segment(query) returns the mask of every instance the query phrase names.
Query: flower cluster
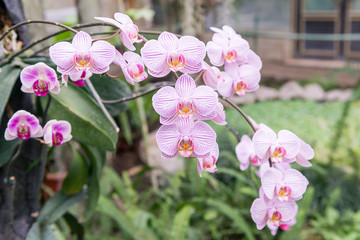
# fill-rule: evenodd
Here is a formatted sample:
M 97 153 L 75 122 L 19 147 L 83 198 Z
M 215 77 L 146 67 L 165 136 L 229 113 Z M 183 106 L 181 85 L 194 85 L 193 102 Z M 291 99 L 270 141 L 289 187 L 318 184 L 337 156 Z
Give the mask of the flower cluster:
M 282 130 L 277 134 L 271 129 L 264 124 L 256 125 L 257 130 L 252 139 L 245 134 L 235 149 L 239 161 L 241 170 L 246 170 L 250 164 L 260 167 L 259 175 L 262 185 L 259 191 L 259 197 L 253 203 L 250 210 L 251 215 L 259 230 L 267 226 L 270 230 L 273 236 L 276 234 L 279 227 L 283 230 L 290 230 L 290 226 L 294 225 L 296 221 L 295 217 L 299 208 L 294 201 L 300 200 L 305 192 L 309 181 L 298 171 L 291 168 L 290 163 L 295 161 L 300 165 L 306 167 L 312 166 L 309 160 L 314 157 L 314 152 L 310 145 L 307 144 L 290 131 L 286 130 Z

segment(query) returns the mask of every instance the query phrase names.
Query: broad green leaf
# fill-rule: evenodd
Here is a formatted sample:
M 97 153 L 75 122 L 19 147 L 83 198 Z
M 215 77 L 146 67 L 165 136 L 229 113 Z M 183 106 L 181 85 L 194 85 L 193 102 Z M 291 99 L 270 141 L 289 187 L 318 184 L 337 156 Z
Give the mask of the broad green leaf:
M 32 226 L 27 235 L 25 240 L 54 240 L 55 238 L 54 232 L 53 232 L 52 228 L 48 224 L 42 225 L 41 225 L 37 222 L 35 222 Z
M 89 172 L 88 166 L 85 160 L 76 149 L 73 148 L 73 155 L 67 176 L 64 180 L 62 187 L 62 191 L 67 195 L 73 195 L 81 191 L 85 183 L 87 182 L 88 178 L 88 170 Z
M 175 216 L 175 218 L 172 226 L 171 235 L 171 239 L 178 240 L 186 239 L 187 238 L 186 236 L 188 231 L 190 219 L 191 215 L 195 212 L 195 208 L 189 205 L 185 205 Z
M 128 85 L 125 81 L 120 81 L 119 79 L 115 79 L 108 77 L 104 75 L 100 77 L 100 75 L 94 75 L 91 77 L 91 81 L 98 93 L 101 98 L 105 100 L 113 100 L 131 96 L 131 91 Z M 105 104 L 105 106 L 109 112 L 112 116 L 116 116 L 125 110 L 128 106 L 128 102 L 122 102 L 124 103 L 109 104 Z
M 211 199 L 209 199 L 205 202 L 210 206 L 218 209 L 219 212 L 225 215 L 230 218 L 239 229 L 246 235 L 246 239 L 252 240 L 256 240 L 250 228 L 245 219 L 241 216 L 239 212 L 231 206 L 227 204 L 217 200 Z
M 14 85 L 19 76 L 21 69 L 16 67 L 12 67 L 11 65 L 7 65 L 1 68 L 0 77 L 0 118 L 2 116 L 9 98 L 12 91 Z M 1 123 L 1 118 L 0 121 Z
M 86 198 L 86 195 L 84 191 L 81 192 L 75 195 L 69 196 L 65 195 L 62 191 L 58 191 L 52 198 L 47 201 L 41 210 L 37 221 L 40 223 L 52 223 L 61 217 L 70 207 Z
M 140 240 L 147 239 L 151 240 L 154 239 L 158 239 L 147 229 L 142 230 L 132 223 L 131 219 L 127 216 L 118 208 L 117 208 L 111 200 L 106 198 L 102 196 L 101 195 L 99 199 L 99 203 L 97 206 L 97 210 L 115 220 L 123 232 L 124 232 L 132 238 L 130 239 Z
M 74 86 L 70 85 L 66 88 L 62 88 L 59 94 L 52 94 L 52 101 L 48 113 L 49 119 L 66 120 L 71 123 L 73 137 L 80 142 L 98 147 L 102 149 L 113 151 L 115 150 L 118 135 L 95 101 L 84 91 Z M 46 98 L 42 102 L 45 107 Z
M 0 167 L 7 163 L 11 158 L 14 153 L 15 148 L 17 147 L 20 141 L 21 140 L 16 139 L 11 141 L 7 141 L 4 139 L 0 139 Z
M 72 233 L 74 233 L 76 234 L 78 239 L 83 239 L 84 237 L 84 226 L 79 223 L 77 218 L 72 215 L 73 214 L 67 213 L 63 216 L 67 224 L 70 228 Z

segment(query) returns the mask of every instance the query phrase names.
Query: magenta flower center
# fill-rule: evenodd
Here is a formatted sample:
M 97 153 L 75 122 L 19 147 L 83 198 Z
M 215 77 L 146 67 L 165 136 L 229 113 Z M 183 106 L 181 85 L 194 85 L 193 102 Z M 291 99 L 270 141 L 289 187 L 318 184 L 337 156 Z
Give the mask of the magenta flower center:
M 286 150 L 282 147 L 276 147 L 274 151 L 271 156 L 271 160 L 276 163 L 281 163 L 283 158 L 286 154 Z
M 213 173 L 217 170 L 216 165 L 216 160 L 215 156 L 211 156 L 207 158 L 204 158 L 203 161 L 203 168 L 207 171 Z
M 39 79 L 34 82 L 33 87 L 34 93 L 38 96 L 44 96 L 48 94 L 49 93 L 48 86 L 48 82 L 41 79 Z
M 29 126 L 23 123 L 21 123 L 17 130 L 17 132 L 19 139 L 23 140 L 24 138 L 25 140 L 29 139 L 31 134 L 30 135 L 30 130 Z
M 55 132 L 55 134 L 53 131 L 52 136 L 53 145 L 58 146 L 62 144 L 63 139 L 63 135 L 59 132 Z
M 248 86 L 246 82 L 244 81 L 240 81 L 242 80 L 235 82 L 234 86 L 235 90 L 235 93 L 240 96 L 246 95 L 245 94 L 245 90 L 246 90 Z
M 237 57 L 238 54 L 237 54 L 236 50 L 232 49 L 233 50 L 228 50 L 228 51 L 224 53 L 225 57 L 225 61 L 228 63 L 232 63 L 236 61 Z
M 268 216 L 268 221 L 271 225 L 276 226 L 280 226 L 280 222 L 282 218 L 282 216 L 280 212 L 274 209 L 273 209 L 269 211 Z
M 279 190 L 277 196 L 279 200 L 283 202 L 284 201 L 288 201 L 292 191 L 291 192 L 291 188 L 287 186 L 281 186 Z
M 178 146 L 178 150 L 179 154 L 183 157 L 190 157 L 194 150 L 194 145 L 192 141 L 187 137 L 185 137 L 185 138 L 180 141 L 179 140 Z
M 73 61 L 77 70 L 88 70 L 90 67 L 93 61 L 90 54 L 79 53 L 74 55 Z
M 184 55 L 175 53 L 171 54 L 167 57 L 167 63 L 170 69 L 170 70 L 175 72 L 183 68 L 186 62 Z
M 177 108 L 176 110 L 179 116 L 183 118 L 187 118 L 192 116 L 193 115 L 195 110 L 194 105 L 193 105 L 191 100 L 183 99 L 178 103 Z
M 136 42 L 138 39 L 138 33 L 139 31 L 137 26 L 135 25 L 130 26 L 132 27 L 127 27 L 126 30 L 126 32 L 129 37 L 131 41 L 132 42 Z
M 129 64 L 127 68 L 127 70 L 129 74 L 131 77 L 132 78 L 136 80 L 143 80 L 145 76 L 142 76 L 143 72 L 144 74 L 144 69 L 143 65 L 139 64 L 136 64 L 132 63 L 134 64 Z
M 251 157 L 250 160 L 252 165 L 256 166 L 260 166 L 259 160 L 256 154 L 255 156 Z

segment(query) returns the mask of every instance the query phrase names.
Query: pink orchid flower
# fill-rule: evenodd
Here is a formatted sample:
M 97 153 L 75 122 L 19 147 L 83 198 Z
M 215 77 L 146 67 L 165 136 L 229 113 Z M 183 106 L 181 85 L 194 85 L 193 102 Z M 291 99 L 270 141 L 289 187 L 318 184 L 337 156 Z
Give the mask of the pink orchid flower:
M 69 74 L 84 70 L 89 71 L 96 74 L 100 74 L 104 73 L 109 70 L 109 66 L 112 62 L 115 56 L 115 48 L 109 43 L 105 41 L 97 41 L 92 44 L 92 39 L 90 35 L 86 32 L 80 31 L 75 35 L 73 39 L 72 44 L 67 42 L 60 42 L 50 47 L 49 52 L 51 58 L 53 62 L 57 65 L 57 69 L 60 73 L 65 74 Z
M 212 149 L 216 142 L 216 134 L 212 128 L 208 124 L 198 121 L 194 123 L 189 123 L 185 125 L 162 125 L 158 131 L 156 135 L 157 143 L 161 151 L 164 158 L 172 158 L 180 154 L 183 157 L 192 157 L 205 158 L 209 156 Z
M 179 39 L 173 34 L 168 32 L 162 32 L 157 40 L 151 40 L 145 43 L 144 47 L 141 50 L 141 54 L 145 64 L 147 66 L 149 74 L 155 77 L 162 77 L 167 75 L 171 71 L 176 72 L 178 71 L 191 74 L 199 72 L 202 68 L 202 62 L 206 54 L 204 43 L 200 41 L 196 38 L 191 36 L 184 36 Z
M 23 139 L 27 140 L 31 137 L 39 137 L 43 136 L 43 131 L 41 125 L 40 127 L 39 121 L 34 115 L 24 110 L 20 110 L 13 114 L 13 115 L 10 119 L 7 125 L 4 136 L 5 140 L 12 140 L 16 138 L 23 140 Z
M 197 165 L 197 170 L 200 177 L 202 177 L 202 174 L 200 174 L 204 171 L 212 173 L 216 172 L 217 168 L 216 167 L 216 163 L 219 156 L 219 148 L 217 143 L 215 143 L 213 148 L 210 152 L 210 156 L 209 156 L 205 158 L 198 158 Z
M 140 82 L 144 80 L 148 77 L 148 75 L 145 71 L 144 64 L 142 59 L 140 55 L 132 52 L 125 52 L 123 56 L 119 51 L 116 50 L 116 54 L 115 56 L 114 63 L 119 66 L 120 66 L 126 79 L 128 83 L 134 85 L 135 82 Z
M 214 90 L 207 86 L 202 86 L 196 87 L 195 82 L 189 75 L 185 74 L 180 76 L 175 85 L 175 88 L 168 86 L 161 88 L 152 98 L 154 110 L 160 115 L 160 123 L 167 125 L 173 124 L 185 119 L 190 119 L 209 120 L 215 117 L 218 100 L 218 95 Z
M 283 172 L 284 172 L 289 169 L 291 169 L 291 167 L 290 163 L 284 162 L 286 163 L 272 163 L 272 167 L 271 168 L 268 161 L 260 165 L 258 177 L 261 178 L 262 178 L 263 174 L 270 169 L 274 168 L 279 170 Z
M 241 35 L 237 34 L 230 26 L 224 25 L 221 29 L 213 27 L 209 28 L 216 33 L 213 36 L 212 41 L 208 42 L 206 47 L 209 59 L 212 64 L 216 66 L 229 65 L 241 65 L 246 64 L 254 66 L 256 69 L 260 70 L 262 67 L 262 62 L 259 56 L 249 48 L 248 42 L 241 37 Z
M 57 95 L 60 91 L 60 85 L 57 79 L 57 75 L 54 69 L 48 66 L 44 63 L 41 62 L 34 65 L 28 66 L 21 71 L 20 78 L 22 84 L 21 91 L 28 93 L 34 93 L 38 96 L 44 96 L 51 92 Z
M 237 93 L 238 96 L 242 96 L 249 92 L 253 92 L 259 88 L 259 83 L 261 78 L 260 71 L 254 67 L 250 65 L 245 64 L 240 66 L 233 65 L 229 65 L 225 67 L 225 71 L 229 74 L 230 78 L 229 78 L 219 82 L 217 87 L 220 94 L 226 97 L 230 97 Z
M 285 201 L 299 200 L 305 192 L 308 184 L 309 184 L 308 180 L 298 171 L 294 169 L 288 169 L 284 172 L 275 168 L 270 168 L 261 176 L 262 187 L 265 194 L 269 199 L 273 199 L 275 197 L 280 201 L 284 202 Z
M 253 139 L 254 148 L 256 153 L 260 160 L 261 164 L 265 163 L 270 156 L 272 162 L 274 163 L 291 162 L 295 161 L 295 158 L 298 154 L 300 150 L 300 142 L 298 137 L 293 133 L 287 130 L 281 130 L 277 135 L 272 129 L 268 128 L 261 128 L 254 134 Z
M 236 155 L 240 163 L 240 170 L 244 171 L 248 168 L 251 163 L 255 166 L 260 166 L 260 164 L 253 145 L 251 138 L 247 135 L 243 135 L 240 142 L 237 145 L 235 149 Z
M 260 230 L 267 226 L 273 235 L 281 225 L 286 224 L 294 218 L 297 213 L 298 207 L 294 201 L 281 202 L 276 199 L 272 200 L 264 199 L 261 194 L 259 198 L 255 199 L 250 209 L 252 219 L 256 224 L 258 230 Z
M 132 51 L 136 49 L 133 44 L 134 43 L 139 43 L 143 41 L 143 39 L 139 39 L 138 36 L 139 29 L 138 28 L 133 22 L 129 16 L 125 14 L 121 13 L 115 13 L 114 16 L 115 20 L 111 18 L 101 17 L 95 17 L 95 19 L 105 22 L 109 23 L 120 29 L 121 29 L 120 37 L 125 47 Z
M 218 88 L 218 85 L 220 82 L 231 81 L 231 79 L 228 73 L 220 71 L 219 69 L 213 66 L 210 67 L 207 63 L 203 62 L 203 67 L 204 71 L 203 78 L 205 84 L 215 90 L 219 89 Z
M 49 120 L 44 127 L 44 142 L 50 147 L 54 145 L 54 146 L 58 146 L 72 139 L 71 131 L 71 127 L 70 123 L 64 120 L 56 121 L 58 120 Z
M 217 106 L 215 112 L 216 110 L 216 116 L 214 118 L 210 119 L 215 123 L 219 125 L 225 125 L 228 123 L 225 121 L 226 115 L 226 113 L 225 113 L 223 105 L 219 102 L 218 101 Z
M 62 77 L 63 81 L 67 87 L 68 78 L 70 77 L 74 85 L 81 87 L 86 85 L 86 80 L 90 78 L 92 75 L 93 74 L 89 71 L 84 70 L 80 70 L 80 71 L 75 72 L 68 75 L 63 74 Z

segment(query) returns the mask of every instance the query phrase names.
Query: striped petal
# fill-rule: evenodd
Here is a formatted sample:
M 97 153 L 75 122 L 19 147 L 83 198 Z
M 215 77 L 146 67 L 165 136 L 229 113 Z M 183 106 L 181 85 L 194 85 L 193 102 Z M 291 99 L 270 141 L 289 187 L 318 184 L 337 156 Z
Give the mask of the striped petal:
M 179 97 L 177 93 L 173 87 L 167 86 L 162 88 L 155 94 L 154 95 L 152 99 L 153 105 L 154 108 L 157 113 L 162 116 L 168 118 L 172 117 L 175 113 L 176 111 L 176 107 L 179 101 Z
M 194 126 L 191 131 L 191 135 L 194 145 L 194 152 L 199 155 L 201 155 L 209 153 L 214 146 L 216 142 L 216 134 L 214 130 L 207 124 L 203 122 L 199 121 L 194 124 Z
M 87 33 L 86 32 L 80 31 L 74 37 L 72 41 L 72 44 L 76 50 L 83 52 L 85 52 L 89 50 L 91 46 L 92 42 L 92 40 L 91 36 Z
M 162 32 L 159 37 L 158 40 L 166 51 L 171 52 L 176 51 L 178 48 L 178 44 L 179 40 L 174 34 L 164 31 L 166 32 Z
M 194 80 L 189 75 L 185 74 L 181 76 L 180 76 L 176 82 L 175 87 L 175 89 L 178 95 L 182 98 L 188 98 L 192 96 L 196 88 L 196 85 Z
M 160 149 L 164 154 L 168 156 L 172 156 L 176 155 L 178 149 L 178 144 L 180 137 L 180 135 L 178 129 L 176 125 L 162 125 L 156 134 L 156 137 L 157 143 Z
M 93 46 L 89 49 L 89 53 L 90 53 L 93 60 L 90 71 L 98 74 L 103 73 L 107 70 L 104 69 L 108 69 L 110 64 L 112 63 L 115 57 L 115 48 L 109 43 L 105 41 L 98 41 L 93 44 Z
M 67 42 L 59 42 L 49 48 L 49 54 L 51 59 L 58 67 L 58 71 L 65 74 L 70 72 L 73 68 L 75 68 L 73 61 L 73 57 L 76 51 L 76 50 L 73 46 L 73 45 Z
M 217 106 L 218 100 L 218 95 L 214 90 L 207 86 L 202 85 L 196 88 L 191 98 L 194 104 L 196 112 L 204 116 L 209 114 L 210 113 L 215 111 Z

